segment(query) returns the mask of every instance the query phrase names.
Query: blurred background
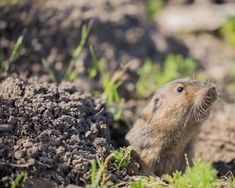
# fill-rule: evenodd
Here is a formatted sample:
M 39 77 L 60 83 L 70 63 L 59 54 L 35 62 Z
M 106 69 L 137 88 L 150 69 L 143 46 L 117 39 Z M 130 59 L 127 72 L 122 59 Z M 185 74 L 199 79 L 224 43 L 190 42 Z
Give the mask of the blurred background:
M 63 0 L 59 1 L 53 0 L 0 0 L 0 54 L 1 70 L 2 74 L 11 73 L 23 74 L 27 76 L 33 76 L 48 77 L 51 81 L 74 80 L 89 77 L 98 82 L 100 75 L 94 61 L 94 57 L 100 68 L 111 73 L 116 71 L 121 66 L 129 63 L 125 81 L 120 88 L 125 98 L 133 98 L 133 93 L 137 93 L 138 98 L 147 97 L 159 86 L 173 79 L 191 76 L 199 79 L 215 81 L 222 87 L 226 85 L 225 93 L 235 93 L 235 64 L 234 60 L 235 34 L 235 1 L 231 0 L 103 0 L 96 1 L 76 0 Z M 16 57 L 11 58 L 14 48 Z M 231 94 L 228 99 L 234 99 L 235 95 Z M 97 70 L 89 73 L 95 66 Z M 15 46 L 19 38 L 19 46 Z M 85 31 L 82 37 L 82 27 Z M 90 54 L 92 47 L 93 55 Z M 100 63 L 101 58 L 103 63 Z
M 47 81 L 59 83 L 63 81 L 70 81 L 75 83 L 86 92 L 91 93 L 95 96 L 102 96 L 107 102 L 118 123 L 114 125 L 114 135 L 126 134 L 126 127 L 120 132 L 120 126 L 129 125 L 133 123 L 146 101 L 157 88 L 174 79 L 187 77 L 214 82 L 218 88 L 220 111 L 215 113 L 213 120 L 208 123 L 207 130 L 203 132 L 199 142 L 198 153 L 202 158 L 213 161 L 223 161 L 230 162 L 234 159 L 235 145 L 232 141 L 235 137 L 234 113 L 235 109 L 233 103 L 235 99 L 235 0 L 89 0 L 0 0 L 0 70 L 3 77 L 13 73 L 23 77 L 37 77 L 41 81 Z M 206 143 L 211 152 L 205 147 Z

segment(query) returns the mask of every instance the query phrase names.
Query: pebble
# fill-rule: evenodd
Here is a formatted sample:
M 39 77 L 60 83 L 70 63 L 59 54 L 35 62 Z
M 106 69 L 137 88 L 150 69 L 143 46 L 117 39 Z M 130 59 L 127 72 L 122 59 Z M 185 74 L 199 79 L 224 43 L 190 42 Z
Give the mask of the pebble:
M 11 132 L 13 129 L 13 125 L 9 124 L 1 124 L 0 127 L 0 132 Z
M 19 160 L 20 159 L 24 156 L 24 152 L 22 150 L 18 150 L 14 153 L 14 157 Z
M 29 161 L 27 162 L 30 166 L 35 165 L 36 162 L 35 159 L 31 158 L 27 160 Z
M 61 154 L 65 152 L 65 148 L 63 146 L 59 146 L 56 151 L 57 154 Z
M 33 143 L 29 141 L 25 141 L 27 142 L 23 143 L 23 147 L 28 148 L 33 146 Z

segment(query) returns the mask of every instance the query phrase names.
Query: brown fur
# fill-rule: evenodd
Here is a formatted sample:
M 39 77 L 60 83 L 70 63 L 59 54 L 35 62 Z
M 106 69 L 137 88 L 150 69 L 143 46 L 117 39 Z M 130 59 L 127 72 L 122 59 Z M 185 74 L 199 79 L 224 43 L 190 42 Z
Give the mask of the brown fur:
M 185 154 L 187 155 L 190 164 L 193 152 L 193 143 L 196 136 L 203 121 L 207 118 L 211 104 L 216 100 L 216 92 L 215 87 L 210 84 L 201 82 L 194 80 L 185 79 L 181 80 L 177 80 L 169 83 L 159 90 L 145 108 L 140 118 L 138 118 L 135 124 L 126 136 L 126 140 L 130 143 L 134 150 L 137 154 L 145 174 L 155 173 L 157 175 L 161 175 L 167 173 L 171 173 L 177 170 L 185 171 L 184 170 L 186 166 Z M 183 87 L 183 91 L 179 92 L 177 88 Z

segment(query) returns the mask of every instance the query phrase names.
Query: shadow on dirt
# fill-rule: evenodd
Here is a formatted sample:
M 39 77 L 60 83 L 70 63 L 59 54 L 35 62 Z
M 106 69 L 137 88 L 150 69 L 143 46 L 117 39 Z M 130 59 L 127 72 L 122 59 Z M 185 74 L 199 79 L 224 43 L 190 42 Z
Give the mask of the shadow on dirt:
M 234 177 L 235 173 L 235 159 L 232 160 L 228 162 L 221 161 L 213 163 L 214 168 L 220 173 L 217 175 L 222 176 L 230 176 L 230 175 Z
M 66 65 L 71 58 L 71 54 L 78 44 L 80 40 L 80 34 L 81 26 L 89 22 L 92 18 L 87 19 L 82 17 L 86 9 L 78 10 L 83 12 L 76 17 L 77 7 L 70 7 L 62 11 L 56 8 L 50 8 L 36 5 L 29 1 L 28 3 L 21 5 L 2 7 L 0 9 L 0 31 L 1 41 L 0 46 L 4 56 L 8 58 L 14 43 L 19 35 L 24 34 L 24 50 L 23 55 L 11 68 L 11 72 L 23 73 L 29 75 L 43 75 L 45 72 L 41 62 L 43 58 L 47 59 L 50 65 L 55 72 L 58 80 L 61 80 L 66 68 Z M 105 57 L 111 65 L 110 67 L 114 67 L 121 63 L 136 59 L 141 62 L 148 58 L 152 59 L 161 63 L 169 53 L 180 53 L 188 57 L 188 49 L 179 41 L 171 37 L 164 37 L 167 52 L 159 52 L 158 47 L 159 45 L 157 40 L 154 40 L 154 34 L 159 35 L 156 27 L 147 22 L 144 25 L 139 18 L 128 15 L 123 15 L 123 21 L 115 23 L 110 21 L 104 22 L 95 18 L 96 19 L 91 31 L 89 40 L 93 40 L 96 52 L 99 57 Z M 85 47 L 83 59 L 88 65 L 92 63 L 89 57 L 88 59 L 87 47 Z

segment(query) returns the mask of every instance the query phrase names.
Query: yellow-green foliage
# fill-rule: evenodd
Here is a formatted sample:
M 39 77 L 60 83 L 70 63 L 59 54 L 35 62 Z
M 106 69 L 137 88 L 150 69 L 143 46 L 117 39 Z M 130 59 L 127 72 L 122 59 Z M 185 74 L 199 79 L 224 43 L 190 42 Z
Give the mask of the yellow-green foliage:
M 12 51 L 9 57 L 9 58 L 4 57 L 3 53 L 1 51 L 0 58 L 0 63 L 1 67 L 0 68 L 0 72 L 1 74 L 5 74 L 5 76 L 8 72 L 12 63 L 13 63 L 20 57 L 22 48 L 23 48 L 23 39 L 24 41 L 23 35 L 20 35 L 17 39 L 15 43 Z
M 228 73 L 227 88 L 229 91 L 229 92 L 234 93 L 235 93 L 235 61 L 231 66 Z
M 144 176 L 139 179 L 140 180 L 135 181 L 131 181 L 130 184 L 130 188 L 162 188 L 167 187 L 167 184 L 159 178 L 149 177 L 146 176 L 145 178 Z
M 146 97 L 150 95 L 154 90 L 154 86 L 156 86 L 157 82 L 157 70 L 154 64 L 151 60 L 146 60 L 141 68 L 139 68 L 138 72 L 139 78 L 136 85 L 137 93 L 138 97 Z
M 77 60 L 81 53 L 84 48 L 88 35 L 88 29 L 86 25 L 84 25 L 82 26 L 81 35 L 81 39 L 77 46 L 72 55 L 72 58 L 68 65 L 67 69 L 65 73 L 64 80 L 67 81 L 71 81 L 76 79 L 79 74 L 79 72 L 78 70 L 74 70 L 74 67 Z
M 89 49 L 91 56 L 92 60 L 92 64 L 90 68 L 88 70 L 88 75 L 89 79 L 93 79 L 99 74 L 104 75 L 105 73 L 104 67 L 105 61 L 102 59 L 98 59 L 94 50 L 93 46 L 91 45 L 90 44 Z
M 92 161 L 91 166 L 91 182 L 90 184 L 85 187 L 87 188 L 104 188 L 109 187 L 113 184 L 112 183 L 108 181 L 108 171 L 109 167 L 112 167 L 113 170 L 118 171 L 125 170 L 130 161 L 131 157 L 130 156 L 131 151 L 131 147 L 126 147 L 122 148 L 120 150 L 114 151 L 104 160 L 106 161 L 101 161 L 101 160 L 97 158 L 96 161 Z M 98 163 L 98 167 L 97 169 L 97 165 Z
M 228 74 L 230 80 L 235 83 L 235 64 L 234 62 L 231 66 L 231 67 Z
M 142 178 L 137 181 L 133 181 L 130 183 L 130 187 L 133 188 L 143 188 L 148 187 L 159 188 L 163 187 L 176 188 L 206 188 L 217 187 L 221 187 L 221 183 L 217 177 L 217 172 L 212 166 L 212 165 L 201 160 L 196 160 L 194 161 L 194 165 L 192 168 L 188 167 L 187 168 L 185 173 L 184 174 L 180 172 L 174 172 L 172 176 L 168 175 L 163 176 L 163 178 L 158 180 L 154 180 L 153 178 L 146 177 Z M 234 181 L 230 181 L 228 185 L 232 185 Z M 165 181 L 162 180 L 164 179 Z
M 196 67 L 196 63 L 192 60 L 189 58 L 184 58 L 180 55 L 169 55 L 166 59 L 163 65 L 163 67 L 159 70 L 151 60 L 147 60 L 145 61 L 143 66 L 138 70 L 139 79 L 136 86 L 137 90 L 137 93 L 138 97 L 148 97 L 152 92 L 156 90 L 156 88 L 161 86 L 170 81 L 177 78 L 186 77 L 190 76 L 195 69 Z
M 86 41 L 88 37 L 89 31 L 88 32 L 88 27 L 87 25 L 83 25 L 81 31 L 81 38 L 75 50 L 73 51 L 71 60 L 69 62 L 64 75 L 63 78 L 64 81 L 72 81 L 76 79 L 78 79 L 77 78 L 81 72 L 81 70 L 74 69 L 75 64 L 84 48 L 86 43 Z M 51 80 L 51 81 L 55 82 L 57 81 L 56 78 L 55 73 L 51 67 L 46 59 L 42 59 L 42 63 Z
M 227 43 L 235 47 L 235 17 L 230 17 L 232 18 L 227 19 L 222 27 L 221 26 L 220 33 L 224 39 L 226 43 Z
M 24 182 L 28 179 L 28 174 L 24 172 L 23 172 L 17 176 L 14 181 L 11 182 L 11 188 L 16 188 L 21 187 Z
M 86 188 L 105 188 L 108 186 L 102 183 L 102 178 L 103 180 L 106 176 L 107 170 L 107 166 L 103 163 L 105 162 L 100 161 L 97 157 L 97 160 L 96 161 L 92 161 L 91 166 L 91 184 L 86 185 Z M 96 162 L 98 163 L 98 168 L 99 166 L 98 170 L 97 167 Z
M 42 61 L 42 65 L 43 63 L 44 68 L 48 74 L 51 81 L 56 82 L 57 82 L 56 77 L 54 72 L 50 67 L 49 62 L 45 59 L 43 57 Z
M 108 106 L 108 110 L 113 114 L 114 118 L 114 120 L 118 120 L 121 118 L 123 105 L 123 101 L 119 94 L 118 89 L 120 86 L 122 82 L 119 80 L 114 80 L 113 77 L 115 74 L 112 75 L 109 71 L 105 70 L 105 63 L 104 59 L 100 58 L 102 59 L 97 58 L 96 54 L 92 45 L 90 45 L 89 48 L 90 53 L 92 60 L 92 64 L 90 68 L 88 70 L 88 77 L 90 80 L 94 79 L 98 74 L 102 82 L 103 91 L 102 96 L 102 98 L 106 101 Z
M 0 0 L 0 6 L 7 6 L 10 5 L 8 6 L 13 5 L 19 4 L 25 2 L 25 0 Z
M 122 109 L 123 105 L 122 100 L 119 94 L 118 89 L 120 85 L 120 82 L 113 82 L 111 78 L 109 77 L 104 77 L 103 82 L 103 90 L 104 90 L 102 94 L 102 98 L 107 102 L 108 106 L 108 110 L 113 114 L 114 118 L 114 120 L 119 120 L 121 117 L 122 113 Z
M 191 168 L 188 166 L 186 169 L 185 174 L 177 171 L 171 175 L 165 175 L 161 178 L 152 176 L 138 176 L 130 177 L 133 179 L 128 183 L 128 187 L 133 188 L 163 188 L 167 187 L 172 188 L 209 188 L 213 187 L 217 188 L 224 187 L 234 187 L 235 183 L 234 179 L 230 178 L 218 179 L 217 175 L 217 171 L 213 168 L 211 164 L 203 161 L 198 159 L 193 162 L 193 167 Z M 91 176 L 91 184 L 86 186 L 86 188 L 98 188 L 115 187 L 119 187 L 111 182 L 106 182 L 108 175 L 109 171 L 108 170 L 110 164 L 112 168 L 114 163 L 118 164 L 122 164 L 119 162 L 127 159 L 129 159 L 126 161 L 130 161 L 129 157 L 131 149 L 128 147 L 112 153 L 106 158 L 104 162 L 97 160 L 99 168 L 96 167 L 96 162 L 93 161 L 92 165 Z M 124 171 L 127 165 L 126 165 L 121 165 Z M 116 167 L 115 170 L 119 170 Z M 117 167 L 120 165 L 116 165 Z M 118 162 L 114 161 L 117 160 Z
M 175 185 L 176 187 L 183 188 L 189 188 L 187 187 L 196 188 L 208 188 L 212 187 L 212 185 L 217 179 L 217 171 L 211 166 L 212 165 L 201 160 L 196 160 L 194 161 L 194 165 L 192 168 L 188 167 L 187 168 L 185 174 L 183 174 L 179 172 L 176 172 L 173 174 L 172 181 L 169 183 Z
M 121 148 L 120 149 L 113 152 L 114 154 L 113 160 L 112 163 L 115 169 L 119 171 L 125 170 L 127 167 L 129 163 L 131 158 L 131 153 L 132 149 L 129 145 L 129 147 L 125 147 Z
M 154 21 L 161 9 L 162 9 L 164 2 L 163 0 L 146 0 L 147 12 L 148 17 L 150 21 Z

